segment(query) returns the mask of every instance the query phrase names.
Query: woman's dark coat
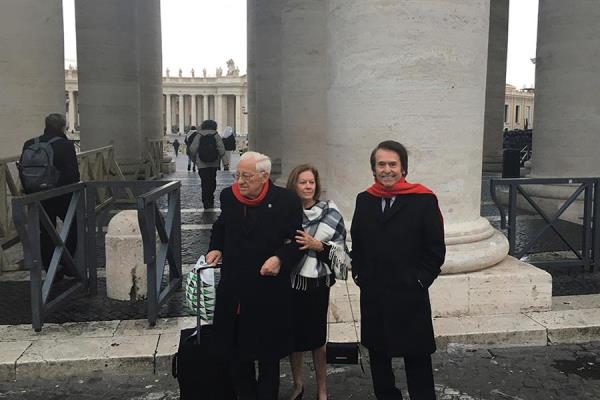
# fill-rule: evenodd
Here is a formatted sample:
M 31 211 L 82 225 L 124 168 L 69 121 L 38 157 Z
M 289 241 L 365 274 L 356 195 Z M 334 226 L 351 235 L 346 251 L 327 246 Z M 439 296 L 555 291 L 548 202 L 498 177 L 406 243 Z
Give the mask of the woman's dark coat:
M 213 226 L 210 249 L 222 250 L 223 262 L 220 282 L 217 289 L 214 324 L 215 334 L 220 351 L 227 357 L 245 360 L 279 359 L 293 352 L 290 270 L 301 259 L 301 252 L 294 239 L 295 232 L 302 229 L 302 204 L 295 193 L 271 184 L 264 200 L 257 207 L 245 206 L 236 200 L 230 188 L 224 189 L 220 194 L 221 214 Z M 282 263 L 278 276 L 261 276 L 259 272 L 262 265 L 270 256 L 278 255 Z
M 352 244 L 352 272 L 361 288 L 361 342 L 369 349 L 379 351 L 391 356 L 420 355 L 435 352 L 435 345 L 428 288 L 438 276 L 445 257 L 445 250 L 443 224 L 435 196 L 428 194 L 409 194 L 397 196 L 390 210 L 383 216 L 380 198 L 365 192 L 358 194 L 351 228 Z

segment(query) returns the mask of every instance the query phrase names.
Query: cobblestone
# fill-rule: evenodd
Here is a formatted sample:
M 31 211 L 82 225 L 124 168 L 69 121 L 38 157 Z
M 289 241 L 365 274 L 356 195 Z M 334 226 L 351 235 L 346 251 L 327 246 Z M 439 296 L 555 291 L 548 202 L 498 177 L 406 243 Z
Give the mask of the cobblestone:
M 433 361 L 437 395 L 440 400 L 596 400 L 600 398 L 600 370 L 596 367 L 600 356 L 600 342 L 581 345 L 563 345 L 543 347 L 510 349 L 470 350 L 434 354 Z M 178 398 L 177 382 L 168 375 L 120 376 L 109 376 L 95 375 L 90 378 L 49 381 L 40 380 L 33 382 L 24 381 L 0 383 L 0 399 L 23 400 L 72 399 L 83 400 L 173 400 Z M 328 386 L 332 399 L 374 400 L 367 358 L 364 375 L 359 366 L 329 366 L 328 371 Z M 288 361 L 284 359 L 282 363 L 280 399 L 288 399 L 292 388 Z M 313 398 L 315 390 L 313 365 L 306 364 L 306 398 Z M 397 382 L 408 400 L 402 360 L 394 360 L 394 366 Z

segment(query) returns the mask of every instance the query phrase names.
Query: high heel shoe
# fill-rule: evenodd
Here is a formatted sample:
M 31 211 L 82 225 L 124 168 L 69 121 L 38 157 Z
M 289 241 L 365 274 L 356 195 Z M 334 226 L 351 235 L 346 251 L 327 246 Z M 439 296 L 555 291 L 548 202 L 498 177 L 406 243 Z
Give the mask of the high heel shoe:
M 293 400 L 302 400 L 303 398 L 304 392 L 304 388 L 303 386 L 299 394 L 296 397 L 295 396 Z

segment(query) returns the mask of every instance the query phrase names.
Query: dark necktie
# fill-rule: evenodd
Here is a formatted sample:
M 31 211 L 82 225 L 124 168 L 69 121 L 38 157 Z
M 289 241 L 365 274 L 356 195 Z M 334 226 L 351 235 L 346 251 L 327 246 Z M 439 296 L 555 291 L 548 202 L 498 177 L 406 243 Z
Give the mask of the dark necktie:
M 388 212 L 390 210 L 391 206 L 391 198 L 385 198 L 385 204 L 383 212 L 384 214 Z

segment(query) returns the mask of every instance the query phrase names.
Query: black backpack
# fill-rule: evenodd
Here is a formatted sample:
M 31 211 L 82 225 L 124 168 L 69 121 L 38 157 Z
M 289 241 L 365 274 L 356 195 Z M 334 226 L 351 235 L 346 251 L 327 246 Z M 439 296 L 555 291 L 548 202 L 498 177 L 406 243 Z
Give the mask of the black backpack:
M 236 141 L 235 136 L 236 135 L 232 134 L 228 137 L 223 139 L 223 142 L 225 150 L 230 151 L 232 151 L 236 149 Z
M 218 152 L 217 147 L 216 137 L 217 133 L 213 133 L 215 134 L 200 135 L 198 150 L 197 149 L 198 158 L 203 162 L 208 163 L 213 162 L 217 160 L 219 156 Z
M 60 172 L 54 165 L 54 152 L 52 144 L 62 138 L 55 137 L 46 142 L 42 142 L 39 137 L 34 139 L 33 143 L 24 148 L 17 166 L 19 171 L 19 176 L 25 193 L 33 193 L 54 188 L 58 183 Z

